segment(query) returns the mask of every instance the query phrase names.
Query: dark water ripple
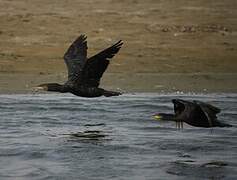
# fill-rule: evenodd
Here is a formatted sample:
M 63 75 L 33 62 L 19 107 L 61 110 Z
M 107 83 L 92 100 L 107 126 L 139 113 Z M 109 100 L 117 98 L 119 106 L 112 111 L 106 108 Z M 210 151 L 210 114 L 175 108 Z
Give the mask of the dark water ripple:
M 67 180 L 76 179 L 100 180 L 109 179 L 147 179 L 151 180 L 162 179 L 237 179 L 237 94 L 144 94 L 132 95 L 128 94 L 118 97 L 89 99 L 76 97 L 68 94 L 5 95 L 0 95 L 0 179 L 6 180 L 63 179 Z M 171 103 L 172 98 L 196 99 L 212 103 L 223 110 L 218 118 L 235 126 L 228 128 L 220 128 L 206 129 L 192 127 L 185 125 L 183 130 L 177 130 L 173 122 L 159 122 L 152 119 L 152 115 L 157 112 L 171 112 L 173 107 Z

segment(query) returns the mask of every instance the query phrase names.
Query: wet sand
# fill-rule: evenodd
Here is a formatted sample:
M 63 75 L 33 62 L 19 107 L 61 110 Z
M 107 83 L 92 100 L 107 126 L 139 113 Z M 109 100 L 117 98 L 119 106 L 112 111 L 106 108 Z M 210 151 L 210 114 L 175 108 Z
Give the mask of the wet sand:
M 124 40 L 124 45 L 119 53 L 114 57 L 101 82 L 101 87 L 112 89 L 118 88 L 126 92 L 166 92 L 175 91 L 208 92 L 237 92 L 237 13 L 236 8 L 237 4 L 236 0 L 223 1 L 219 0 L 215 1 L 196 0 L 191 2 L 186 0 L 175 1 L 151 0 L 146 1 L 138 0 L 92 0 L 84 1 L 80 0 L 74 1 L 60 0 L 62 1 L 35 0 L 30 2 L 26 0 L 0 0 L 0 21 L 1 25 L 0 34 L 0 93 L 19 93 L 32 92 L 31 88 L 40 83 L 51 82 L 64 82 L 67 78 L 67 72 L 62 58 L 65 51 L 73 40 L 82 33 L 88 35 L 88 55 L 90 56 L 120 39 Z

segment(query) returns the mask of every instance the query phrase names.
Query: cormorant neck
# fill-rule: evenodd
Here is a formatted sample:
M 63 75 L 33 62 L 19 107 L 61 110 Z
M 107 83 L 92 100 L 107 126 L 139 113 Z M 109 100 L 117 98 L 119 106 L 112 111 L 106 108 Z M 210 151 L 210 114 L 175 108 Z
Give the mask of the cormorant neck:
M 37 87 L 44 89 L 43 90 L 49 91 L 62 92 L 60 93 L 68 92 L 67 88 L 63 85 L 61 85 L 57 83 L 48 83 L 46 84 L 42 84 Z
M 163 113 L 159 113 L 155 115 L 154 118 L 158 120 L 171 121 L 177 121 L 177 120 L 174 114 Z

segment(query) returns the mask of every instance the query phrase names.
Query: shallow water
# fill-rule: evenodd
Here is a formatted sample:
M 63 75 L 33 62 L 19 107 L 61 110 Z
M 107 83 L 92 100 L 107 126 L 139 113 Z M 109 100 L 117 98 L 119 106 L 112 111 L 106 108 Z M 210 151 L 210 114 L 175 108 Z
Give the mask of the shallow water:
M 0 95 L 0 179 L 7 180 L 61 179 L 65 180 L 78 179 L 93 179 L 97 180 L 112 179 L 146 179 L 150 180 L 163 179 L 237 179 L 237 140 L 237 94 L 188 94 L 184 95 L 174 94 L 126 94 L 122 96 L 109 98 L 97 98 L 89 99 L 77 97 L 69 94 L 38 94 L 36 95 Z M 162 122 L 154 120 L 151 116 L 157 112 L 172 112 L 171 98 L 194 99 L 212 103 L 222 109 L 219 119 L 234 126 L 230 128 L 215 128 L 209 129 L 192 127 L 185 124 L 184 129 L 180 130 L 176 129 L 174 122 Z

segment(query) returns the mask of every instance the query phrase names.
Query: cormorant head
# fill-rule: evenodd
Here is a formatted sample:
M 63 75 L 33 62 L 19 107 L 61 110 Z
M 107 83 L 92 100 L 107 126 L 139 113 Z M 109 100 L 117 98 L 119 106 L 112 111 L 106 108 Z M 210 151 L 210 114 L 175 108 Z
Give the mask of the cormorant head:
M 64 90 L 64 86 L 56 83 L 46 83 L 48 84 L 43 84 L 39 85 L 33 89 L 36 91 L 40 90 L 49 91 L 64 92 L 65 92 Z

